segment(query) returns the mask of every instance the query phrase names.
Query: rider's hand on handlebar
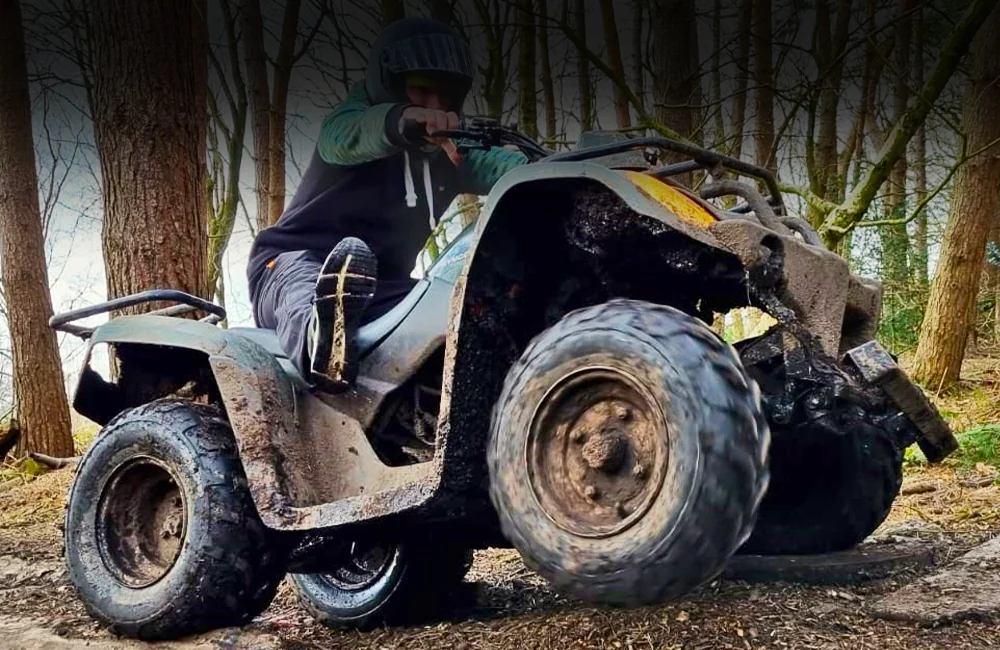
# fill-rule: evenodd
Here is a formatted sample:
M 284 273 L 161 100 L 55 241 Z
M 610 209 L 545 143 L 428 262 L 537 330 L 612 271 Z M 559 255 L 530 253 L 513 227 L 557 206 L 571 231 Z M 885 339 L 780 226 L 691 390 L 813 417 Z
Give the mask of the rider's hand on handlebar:
M 402 116 L 404 120 L 412 120 L 425 126 L 425 133 L 424 137 L 428 140 L 437 144 L 441 144 L 443 138 L 431 138 L 430 135 L 438 131 L 451 130 L 457 130 L 461 126 L 457 113 L 412 106 L 404 110 Z
M 443 148 L 452 162 L 457 166 L 461 163 L 461 157 L 455 145 L 450 138 L 439 138 L 429 137 L 435 132 L 447 130 L 456 130 L 460 128 L 460 122 L 456 113 L 420 107 L 408 107 L 402 114 L 403 123 L 415 124 L 425 127 L 420 135 L 426 140 Z

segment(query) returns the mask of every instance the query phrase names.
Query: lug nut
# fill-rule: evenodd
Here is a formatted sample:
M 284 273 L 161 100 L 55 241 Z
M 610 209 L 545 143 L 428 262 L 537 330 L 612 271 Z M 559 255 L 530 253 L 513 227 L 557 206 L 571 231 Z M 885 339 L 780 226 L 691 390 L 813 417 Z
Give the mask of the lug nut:
M 594 500 L 597 498 L 598 492 L 596 488 L 592 485 L 587 485 L 584 491 L 585 494 L 589 499 Z
M 644 467 L 640 464 L 636 464 L 633 469 L 632 473 L 635 478 L 639 479 L 643 479 L 646 475 L 646 471 Z
M 618 419 L 623 421 L 628 419 L 631 415 L 630 409 L 624 406 L 617 406 L 615 409 L 615 413 Z
M 631 509 L 625 504 L 621 502 L 616 502 L 615 508 L 620 517 L 624 518 L 631 514 Z

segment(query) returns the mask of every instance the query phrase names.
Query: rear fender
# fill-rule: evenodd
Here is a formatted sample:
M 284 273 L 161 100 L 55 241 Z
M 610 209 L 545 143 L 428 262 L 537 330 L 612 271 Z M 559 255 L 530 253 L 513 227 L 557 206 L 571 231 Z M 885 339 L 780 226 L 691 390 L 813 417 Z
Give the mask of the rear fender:
M 117 317 L 96 329 L 90 341 L 84 368 L 74 398 L 74 409 L 103 425 L 116 413 L 134 406 L 123 388 L 106 382 L 88 366 L 94 345 L 105 343 L 126 350 L 144 348 L 175 357 L 186 351 L 198 353 L 190 357 L 192 364 L 207 364 L 232 427 L 253 498 L 262 519 L 266 525 L 279 528 L 291 505 L 291 486 L 287 483 L 282 447 L 296 432 L 296 406 L 295 387 L 276 359 L 256 343 L 210 324 L 185 319 L 148 315 Z M 193 365 L 185 369 L 178 369 L 177 376 L 189 375 L 194 377 L 201 369 Z M 112 410 L 100 405 L 108 400 L 115 405 Z M 155 395 L 145 394 L 144 399 Z

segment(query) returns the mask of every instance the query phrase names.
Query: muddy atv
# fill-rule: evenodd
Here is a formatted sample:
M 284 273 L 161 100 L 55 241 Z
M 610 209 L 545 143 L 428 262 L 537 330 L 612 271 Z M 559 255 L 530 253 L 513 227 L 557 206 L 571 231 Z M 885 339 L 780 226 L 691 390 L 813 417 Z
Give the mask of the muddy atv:
M 850 547 L 879 526 L 898 491 L 903 449 L 917 442 L 932 462 L 947 456 L 956 443 L 937 412 L 873 338 L 880 311 L 880 286 L 853 275 L 840 257 L 824 249 L 808 224 L 787 214 L 774 179 L 766 170 L 673 140 L 588 134 L 571 152 L 553 154 L 510 128 L 478 119 L 449 134 L 468 147 L 517 146 L 532 162 L 507 174 L 491 192 L 477 224 L 459 235 L 394 309 L 360 329 L 361 368 L 355 389 L 335 396 L 319 392 L 297 374 L 270 330 L 218 327 L 226 312 L 219 306 L 177 291 L 153 291 L 55 316 L 51 326 L 90 340 L 73 407 L 104 427 L 80 462 L 67 506 L 64 548 L 71 582 L 93 616 L 125 635 L 162 639 L 248 622 L 265 609 L 287 574 L 305 607 L 329 625 L 364 627 L 436 615 L 469 569 L 472 548 L 512 547 L 560 592 L 587 602 L 616 606 L 656 604 L 688 593 L 719 574 L 734 552 L 811 553 Z M 710 326 L 718 315 L 746 305 L 765 310 L 777 323 L 764 334 L 729 346 Z M 178 303 L 147 314 L 119 316 L 91 329 L 78 320 L 152 301 Z M 118 367 L 110 381 L 92 369 L 91 350 L 107 344 Z M 693 173 L 707 175 L 697 193 L 676 181 Z

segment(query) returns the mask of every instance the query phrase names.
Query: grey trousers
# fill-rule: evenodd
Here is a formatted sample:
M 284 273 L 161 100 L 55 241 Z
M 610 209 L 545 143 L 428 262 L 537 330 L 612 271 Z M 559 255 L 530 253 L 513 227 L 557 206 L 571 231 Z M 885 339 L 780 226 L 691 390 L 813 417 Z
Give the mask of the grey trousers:
M 272 267 L 265 270 L 259 285 L 258 293 L 253 305 L 254 318 L 258 327 L 275 330 L 282 348 L 303 377 L 310 377 L 307 338 L 307 329 L 312 310 L 312 301 L 315 294 L 316 281 L 322 266 L 322 260 L 318 260 L 307 251 L 292 251 L 280 254 L 273 262 Z
M 302 376 L 308 378 L 310 374 L 309 367 L 307 332 L 317 280 L 324 261 L 309 251 L 288 251 L 277 256 L 270 268 L 266 268 L 259 283 L 257 297 L 252 297 L 254 319 L 258 327 L 275 330 L 282 348 Z M 380 279 L 373 298 L 361 320 L 362 324 L 370 322 L 385 314 L 407 294 L 417 281 L 409 278 Z

